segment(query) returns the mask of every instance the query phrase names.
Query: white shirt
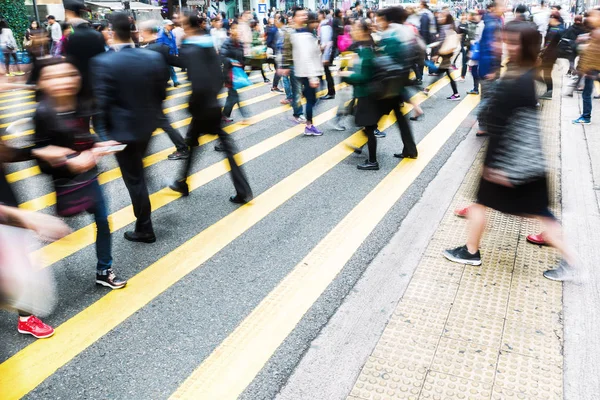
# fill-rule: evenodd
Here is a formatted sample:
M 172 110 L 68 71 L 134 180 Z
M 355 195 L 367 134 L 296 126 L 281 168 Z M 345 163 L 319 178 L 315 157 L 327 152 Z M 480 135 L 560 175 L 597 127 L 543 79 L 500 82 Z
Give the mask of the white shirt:
M 62 31 L 59 23 L 58 22 L 54 22 L 50 27 L 51 38 L 53 42 L 59 42 L 62 37 Z
M 184 30 L 182 27 L 175 27 L 173 30 L 175 37 L 177 48 L 180 48 L 185 35 Z

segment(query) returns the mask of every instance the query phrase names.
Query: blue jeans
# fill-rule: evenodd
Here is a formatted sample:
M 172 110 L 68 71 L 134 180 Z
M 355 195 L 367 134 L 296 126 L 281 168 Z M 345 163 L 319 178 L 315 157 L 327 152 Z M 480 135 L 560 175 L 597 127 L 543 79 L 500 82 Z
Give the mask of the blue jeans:
M 290 103 L 293 99 L 293 95 L 289 76 L 283 76 L 282 75 L 281 80 L 283 83 L 284 90 L 286 95 L 286 99 L 290 101 Z
M 299 79 L 294 75 L 292 70 L 292 72 L 290 75 L 290 79 L 292 91 L 292 96 L 293 96 L 292 100 L 293 116 L 296 117 L 303 115 L 302 105 L 301 103 L 302 85 Z
M 98 182 L 94 182 L 96 193 L 94 208 L 90 211 L 94 216 L 97 230 L 96 247 L 96 252 L 98 261 L 97 268 L 98 271 L 103 271 L 110 268 L 112 265 L 111 234 L 108 219 L 108 212 L 102 190 Z
M 310 87 L 310 83 L 309 78 L 304 77 L 302 78 L 297 78 L 298 81 L 303 88 L 303 93 L 306 99 L 306 116 L 307 122 L 312 123 L 313 113 L 313 109 L 316 103 L 316 88 Z M 302 109 L 300 106 L 300 110 Z
M 583 112 L 581 116 L 587 119 L 591 119 L 592 107 L 592 95 L 594 87 L 594 79 L 589 76 L 585 76 L 584 81 L 584 88 L 582 93 L 583 107 Z
M 178 78 L 176 74 L 175 70 L 173 66 L 169 66 L 171 79 L 175 85 L 175 83 L 178 83 Z

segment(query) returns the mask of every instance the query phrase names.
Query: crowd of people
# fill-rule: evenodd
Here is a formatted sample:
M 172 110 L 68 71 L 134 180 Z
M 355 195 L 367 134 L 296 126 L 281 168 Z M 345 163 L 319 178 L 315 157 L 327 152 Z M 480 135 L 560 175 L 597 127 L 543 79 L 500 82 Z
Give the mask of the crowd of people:
M 516 7 L 514 21 L 504 22 L 505 3 L 495 0 L 484 9 L 465 11 L 455 21 L 452 9 L 431 10 L 425 1 L 414 7 L 364 10 L 360 2 L 347 12 L 324 10 L 314 13 L 297 6 L 287 12 L 274 12 L 261 24 L 250 10 L 231 20 L 219 14 L 210 19 L 200 15 L 174 15 L 172 20 L 143 22 L 139 27 L 127 13 L 113 13 L 109 22 L 94 26 L 79 16 L 85 7 L 81 0 L 64 0 L 66 20 L 58 23 L 53 16 L 48 16 L 49 34 L 34 21 L 25 35 L 26 46 L 36 60 L 31 80 L 37 84 L 39 104 L 34 119 L 34 148 L 13 148 L 0 141 L 0 162 L 5 163 L 36 159 L 43 172 L 51 175 L 57 197 L 56 213 L 63 218 L 88 212 L 96 221 L 96 284 L 119 290 L 128 283 L 112 267 L 111 235 L 103 190 L 98 181 L 98 162 L 103 156 L 115 155 L 132 202 L 136 221 L 134 229 L 123 234 L 127 241 L 155 243 L 150 200 L 142 163 L 154 130 L 161 127 L 177 147 L 170 160 L 184 160 L 169 187 L 185 197 L 190 193 L 187 181 L 200 134 L 215 134 L 221 139 L 215 150 L 224 152 L 229 162 L 235 193 L 229 201 L 241 205 L 253 200 L 252 189 L 236 160 L 234 139 L 223 131 L 222 125 L 231 122 L 235 104 L 246 122 L 245 110 L 240 103 L 239 89 L 249 84 L 248 74 L 258 69 L 274 93 L 285 95 L 280 103 L 291 106 L 293 122 L 304 125 L 305 136 L 321 136 L 324 132 L 312 122 L 316 102 L 337 99 L 333 65 L 338 64 L 337 76 L 352 88 L 351 98 L 338 97 L 338 114 L 330 128 L 345 131 L 344 118 L 351 115 L 367 137 L 367 159 L 356 167 L 361 170 L 378 170 L 377 140 L 386 134 L 378 130 L 379 118 L 394 111 L 404 149 L 393 155 L 399 159 L 417 159 L 418 152 L 409 121 L 419 121 L 425 115 L 416 102 L 408 120 L 400 109 L 418 91 L 428 94 L 424 79 L 426 66 L 430 85 L 446 76 L 450 82 L 449 102 L 461 99 L 458 83 L 464 82 L 470 69 L 474 85 L 465 95 L 482 95 L 477 136 L 491 136 L 476 204 L 457 212 L 472 221 L 467 245 L 444 252 L 450 260 L 480 266 L 479 245 L 485 224 L 486 206 L 503 212 L 541 218 L 548 227 L 542 235 L 531 235 L 531 241 L 555 246 L 563 252 L 565 263 L 544 275 L 554 280 L 565 280 L 574 257 L 560 239 L 560 227 L 550 211 L 540 133 L 537 100 L 553 98 L 552 67 L 559 57 L 568 60 L 575 85 L 583 84 L 583 115 L 573 123 L 590 123 L 593 84 L 600 69 L 600 11 L 596 9 L 575 18 L 573 26 L 565 28 L 559 12 L 551 11 L 545 32 L 527 17 L 522 7 Z M 0 180 L 0 223 L 35 230 L 54 240 L 69 232 L 60 220 L 21 211 L 3 173 Z M 168 85 L 179 86 L 176 67 L 186 72 L 191 86 L 189 109 L 192 119 L 185 137 L 172 127 L 162 108 Z M 51 336 L 55 331 L 28 310 L 19 310 L 18 331 L 40 338 Z M 0 43 L 6 58 L 11 57 L 14 39 L 9 29 L 0 24 Z M 548 91 L 538 99 L 534 81 L 543 79 Z M 228 93 L 223 110 L 217 98 L 224 86 Z M 272 83 L 264 73 L 265 65 L 275 71 Z M 327 94 L 317 99 L 317 88 L 325 86 Z M 525 138 L 519 134 L 524 129 L 531 133 Z

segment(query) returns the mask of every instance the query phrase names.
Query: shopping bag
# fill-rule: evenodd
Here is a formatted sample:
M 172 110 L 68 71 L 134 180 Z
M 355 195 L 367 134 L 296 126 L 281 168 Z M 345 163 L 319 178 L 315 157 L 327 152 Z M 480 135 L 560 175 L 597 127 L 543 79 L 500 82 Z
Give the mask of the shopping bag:
M 231 78 L 233 89 L 238 90 L 245 87 L 252 85 L 252 83 L 243 68 L 234 66 L 231 70 Z
M 429 60 L 425 60 L 424 63 L 424 64 L 428 69 L 429 73 L 437 73 L 439 72 L 439 68 L 438 67 L 433 61 Z
M 33 233 L 24 229 L 4 225 L 0 225 L 0 305 L 12 309 L 43 317 L 49 315 L 53 310 L 57 302 L 55 282 L 49 268 L 40 269 L 30 255 L 37 245 Z

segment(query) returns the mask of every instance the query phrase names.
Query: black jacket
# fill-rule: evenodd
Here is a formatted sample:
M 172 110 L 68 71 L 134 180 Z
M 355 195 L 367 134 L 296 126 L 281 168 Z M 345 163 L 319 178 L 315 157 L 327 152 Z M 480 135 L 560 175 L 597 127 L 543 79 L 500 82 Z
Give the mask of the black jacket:
M 152 42 L 145 47 L 146 49 L 160 53 L 167 64 L 173 66 L 182 67 L 181 63 L 178 57 L 174 55 L 170 54 L 170 47 L 163 43 Z
M 69 43 L 66 50 L 66 56 L 71 59 L 79 71 L 82 77 L 82 85 L 80 93 L 81 99 L 88 100 L 93 97 L 90 73 L 90 62 L 92 58 L 105 52 L 105 42 L 102 34 L 94 30 L 87 21 L 78 19 L 68 21 L 73 25 L 73 32 L 69 37 Z
M 231 84 L 231 60 L 237 61 L 239 63 L 243 66 L 244 64 L 244 49 L 242 43 L 238 41 L 234 42 L 231 38 L 227 38 L 227 40 L 223 44 L 220 50 L 221 61 L 223 65 L 223 72 L 224 80 L 226 84 Z
M 212 38 L 208 35 L 200 35 L 186 38 L 183 42 L 180 51 L 180 57 L 184 66 L 188 72 L 188 77 L 191 83 L 192 91 L 189 102 L 190 111 L 194 117 L 200 116 L 203 112 L 212 111 L 216 108 L 220 110 L 220 105 L 217 98 L 219 92 L 223 86 L 221 64 L 221 60 L 215 50 Z
M 130 47 L 124 47 L 120 51 L 103 53 L 92 60 L 91 66 L 95 98 L 100 118 L 100 137 L 106 135 L 115 140 L 126 143 L 131 142 L 143 142 L 149 140 L 153 131 L 158 127 L 159 118 L 162 114 L 162 102 L 166 96 L 166 82 L 169 76 L 169 70 L 162 56 L 150 50 Z

